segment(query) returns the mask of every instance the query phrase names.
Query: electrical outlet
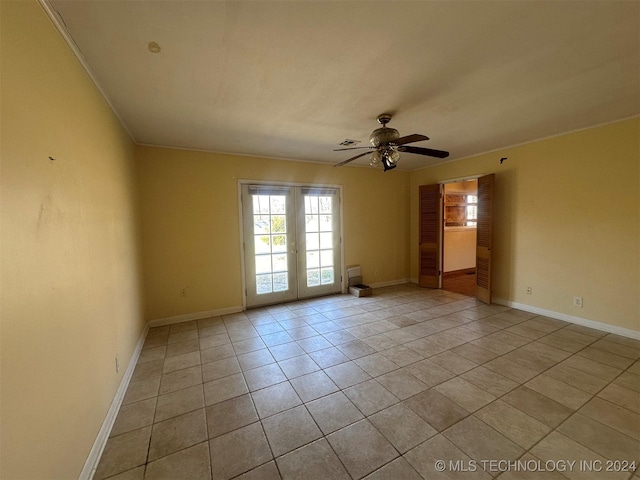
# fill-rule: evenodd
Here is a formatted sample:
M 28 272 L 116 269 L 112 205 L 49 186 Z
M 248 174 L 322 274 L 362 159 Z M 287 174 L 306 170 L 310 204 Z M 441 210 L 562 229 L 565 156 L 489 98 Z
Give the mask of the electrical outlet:
M 526 294 L 528 295 L 532 295 L 532 287 L 528 286 L 527 288 L 526 286 Z
M 115 359 L 115 363 L 116 373 L 119 373 L 119 356 L 120 355 L 116 354 Z
M 573 297 L 573 306 L 578 307 L 583 307 L 583 298 L 578 296 L 574 296 L 576 297 Z

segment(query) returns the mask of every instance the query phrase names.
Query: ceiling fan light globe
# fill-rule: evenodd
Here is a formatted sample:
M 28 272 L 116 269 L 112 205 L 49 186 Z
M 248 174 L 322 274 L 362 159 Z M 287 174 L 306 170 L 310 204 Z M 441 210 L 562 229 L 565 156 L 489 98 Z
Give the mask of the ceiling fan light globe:
M 380 163 L 382 159 L 382 154 L 378 151 L 377 150 L 373 152 L 372 151 L 370 165 L 373 166 L 378 166 Z

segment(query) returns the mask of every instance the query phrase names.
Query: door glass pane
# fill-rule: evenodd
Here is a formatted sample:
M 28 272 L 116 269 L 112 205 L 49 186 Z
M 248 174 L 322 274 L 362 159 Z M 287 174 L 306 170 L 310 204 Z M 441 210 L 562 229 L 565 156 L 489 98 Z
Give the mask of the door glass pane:
M 334 261 L 333 221 L 333 205 L 331 196 L 305 195 L 305 211 L 307 283 L 307 287 L 333 284 L 335 279 L 333 265 Z
M 288 285 L 288 278 L 286 272 L 279 273 L 275 273 L 273 276 L 273 292 L 279 292 L 288 290 L 289 286 Z
M 270 236 L 266 235 L 255 235 L 255 254 L 262 254 L 271 253 Z
M 272 252 L 275 253 L 286 252 L 286 235 L 274 235 L 270 238 L 272 238 Z
M 331 266 L 330 268 L 322 268 L 321 271 L 321 284 L 325 285 L 326 284 L 330 284 L 334 283 L 334 270 Z
M 286 208 L 287 197 L 282 195 L 252 195 L 253 207 L 254 239 L 256 275 L 256 294 L 264 294 L 288 290 L 287 240 Z
M 307 269 L 307 286 L 316 286 L 320 285 L 320 270 L 318 269 Z

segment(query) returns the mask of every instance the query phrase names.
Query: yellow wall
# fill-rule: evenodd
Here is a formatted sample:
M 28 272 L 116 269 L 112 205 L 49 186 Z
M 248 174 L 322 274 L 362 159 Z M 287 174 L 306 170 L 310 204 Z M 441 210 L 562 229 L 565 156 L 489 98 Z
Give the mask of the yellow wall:
M 383 173 L 381 169 L 347 167 L 335 168 L 329 165 L 139 146 L 136 153 L 141 204 L 146 314 L 147 320 L 171 317 L 184 314 L 242 306 L 241 254 L 238 200 L 238 179 L 265 180 L 281 182 L 343 185 L 344 265 L 358 264 L 362 265 L 364 282 L 381 283 L 409 278 L 408 234 L 409 230 L 409 172 L 396 171 Z M 186 297 L 181 296 L 182 288 L 186 288 Z
M 411 276 L 417 276 L 417 205 L 419 185 L 480 174 L 496 173 L 495 229 L 493 254 L 494 296 L 502 299 L 564 314 L 640 331 L 640 120 L 636 118 L 457 161 L 413 172 L 411 178 Z M 572 306 L 573 296 L 583 296 L 584 308 Z M 527 285 L 533 288 L 532 296 L 525 293 Z M 509 157 L 501 166 L 499 162 L 501 157 Z
M 143 329 L 133 163 L 133 145 L 112 112 L 37 2 L 1 1 L 1 13 L 1 260 L 1 441 L 0 478 L 72 479 L 78 476 L 105 417 L 138 338 Z M 122 367 L 118 375 L 115 371 L 115 356 L 118 352 Z

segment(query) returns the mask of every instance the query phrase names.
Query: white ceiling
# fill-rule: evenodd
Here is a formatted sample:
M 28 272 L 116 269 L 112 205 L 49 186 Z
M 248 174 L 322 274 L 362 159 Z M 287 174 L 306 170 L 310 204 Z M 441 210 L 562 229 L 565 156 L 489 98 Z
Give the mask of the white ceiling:
M 391 125 L 403 134 L 422 133 L 432 140 L 411 145 L 451 151 L 452 160 L 640 114 L 640 2 L 636 1 L 242 1 L 93 1 L 41 0 L 59 14 L 97 82 L 137 143 L 333 163 L 352 157 L 352 152 L 332 152 L 346 138 L 366 143 L 380 113 L 394 113 Z M 398 166 L 408 171 L 443 161 L 404 152 Z M 158 42 L 162 52 L 153 54 L 148 49 L 149 42 Z M 368 155 L 352 164 L 368 165 Z

